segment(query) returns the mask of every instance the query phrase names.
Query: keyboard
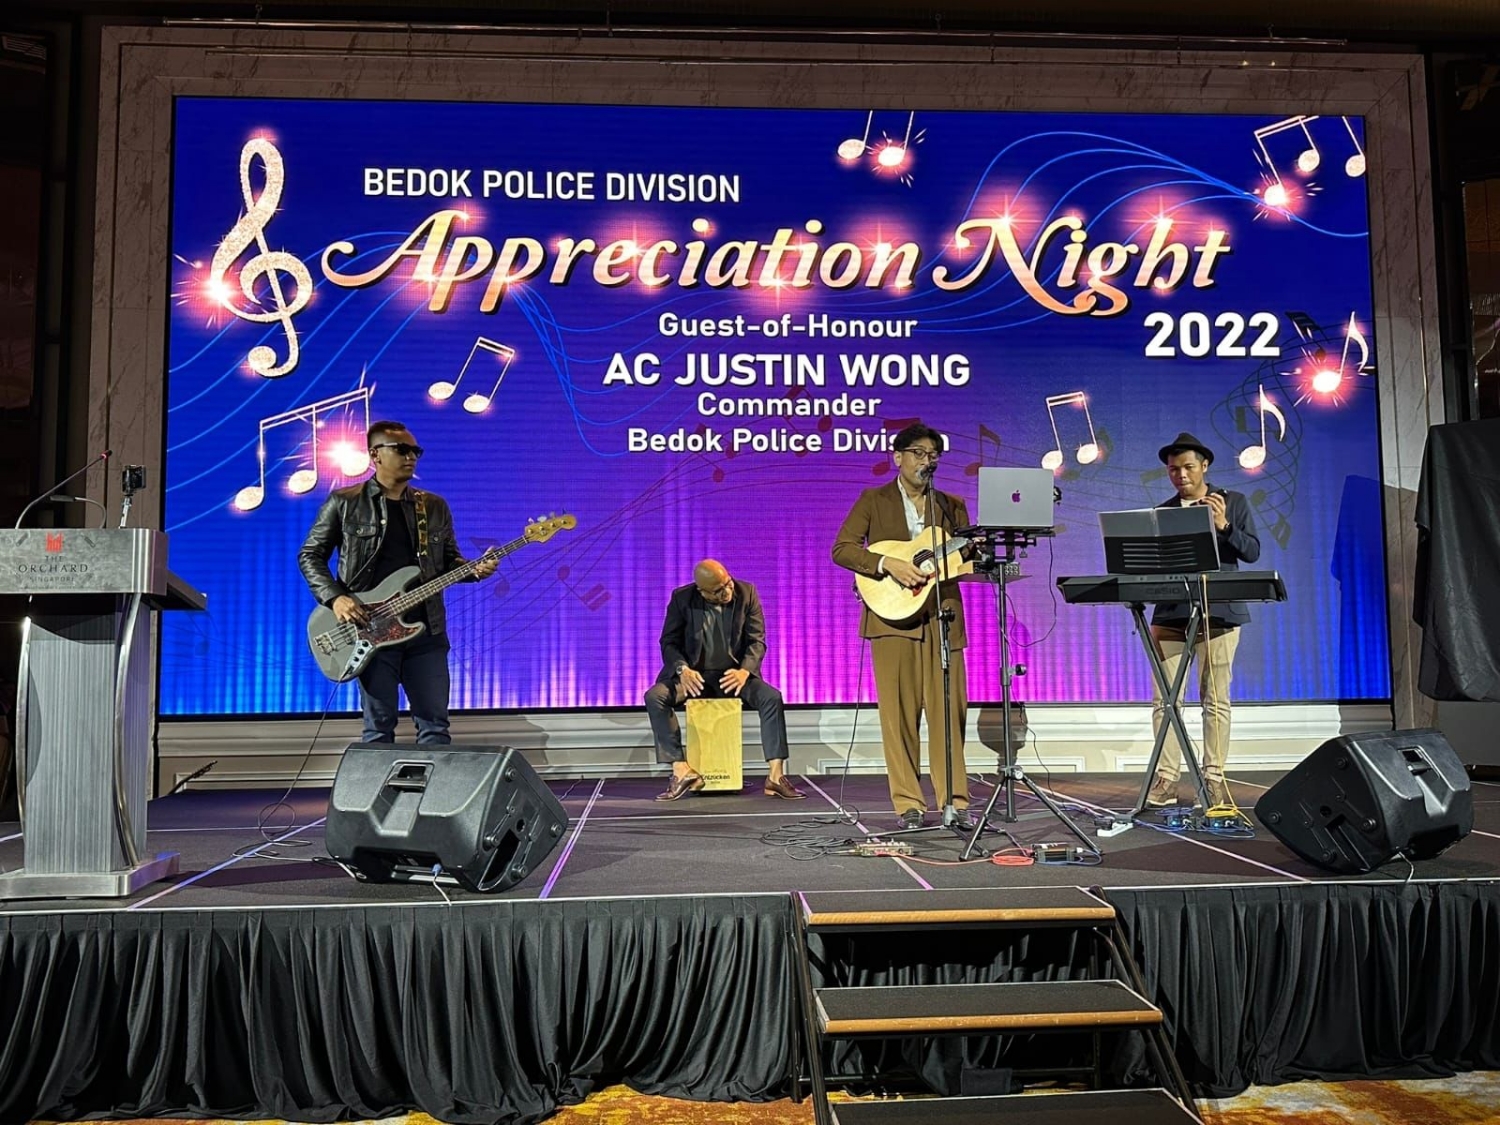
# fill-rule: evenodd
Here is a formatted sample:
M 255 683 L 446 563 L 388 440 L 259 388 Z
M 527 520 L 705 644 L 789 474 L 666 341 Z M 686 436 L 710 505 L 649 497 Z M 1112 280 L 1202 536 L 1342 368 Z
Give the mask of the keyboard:
M 1067 603 L 1157 604 L 1195 601 L 1199 600 L 1201 576 L 1197 574 L 1161 574 L 1157 575 L 1115 575 L 1060 577 L 1056 582 Z M 1282 579 L 1277 571 L 1224 571 L 1207 574 L 1208 602 L 1215 603 L 1238 601 L 1275 602 L 1286 601 L 1287 593 Z

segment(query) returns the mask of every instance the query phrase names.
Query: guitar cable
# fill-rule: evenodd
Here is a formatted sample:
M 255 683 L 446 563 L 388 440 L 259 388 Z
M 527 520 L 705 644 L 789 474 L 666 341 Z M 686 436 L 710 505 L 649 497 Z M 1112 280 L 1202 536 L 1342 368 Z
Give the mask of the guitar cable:
M 237 848 L 232 854 L 236 859 L 253 855 L 257 858 L 285 858 L 278 853 L 262 851 L 269 844 L 287 848 L 298 848 L 310 846 L 311 841 L 304 839 L 288 839 L 283 837 L 298 827 L 297 811 L 287 800 L 303 775 L 312 755 L 335 698 L 344 682 L 335 682 L 327 697 L 313 734 L 295 775 L 279 799 L 264 806 L 257 815 L 256 829 L 261 833 L 262 842 Z M 270 828 L 267 823 L 275 812 L 284 807 L 290 814 L 289 822 L 283 827 Z
M 857 693 L 848 744 L 834 814 L 781 825 L 761 835 L 761 843 L 784 849 L 788 859 L 809 860 L 844 854 L 854 841 L 853 837 L 830 836 L 820 830 L 829 825 L 854 826 L 862 815 L 857 808 L 844 802 L 844 794 L 850 769 L 864 694 L 863 689 Z M 863 685 L 870 647 L 869 638 L 862 638 L 858 682 Z

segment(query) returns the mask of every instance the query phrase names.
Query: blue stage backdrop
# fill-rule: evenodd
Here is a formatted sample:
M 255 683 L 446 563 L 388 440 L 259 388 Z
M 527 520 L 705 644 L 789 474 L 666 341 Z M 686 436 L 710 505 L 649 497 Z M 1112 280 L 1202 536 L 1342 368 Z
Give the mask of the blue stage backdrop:
M 174 569 L 208 590 L 210 612 L 165 618 L 160 709 L 166 715 L 318 713 L 331 694 L 306 649 L 304 619 L 313 606 L 295 554 L 325 493 L 368 476 L 363 429 L 374 418 L 404 421 L 426 448 L 418 483 L 449 498 L 465 553 L 512 540 L 540 515 L 569 513 L 578 525 L 510 555 L 494 580 L 449 591 L 457 708 L 586 708 L 635 705 L 659 668 L 657 638 L 668 594 L 707 555 L 760 586 L 769 626 L 765 675 L 795 703 L 834 704 L 872 697 L 850 578 L 829 560 L 836 529 L 860 489 L 892 480 L 888 438 L 918 417 L 948 434 L 938 483 L 971 501 L 979 465 L 1053 467 L 1062 494 L 1057 539 L 1030 552 L 1008 612 L 1028 670 L 1017 696 L 1043 702 L 1148 700 L 1150 679 L 1122 607 L 1063 605 L 1053 578 L 1103 570 L 1098 511 L 1150 506 L 1171 496 L 1156 449 L 1180 430 L 1192 430 L 1217 450 L 1211 481 L 1250 497 L 1265 547 L 1261 565 L 1284 574 L 1291 601 L 1253 611 L 1233 689 L 1241 701 L 1389 698 L 1364 132 L 1360 118 L 787 110 L 180 98 L 175 119 L 165 523 Z M 995 591 L 967 585 L 972 696 L 998 697 Z M 335 710 L 357 706 L 349 685 L 332 694 Z

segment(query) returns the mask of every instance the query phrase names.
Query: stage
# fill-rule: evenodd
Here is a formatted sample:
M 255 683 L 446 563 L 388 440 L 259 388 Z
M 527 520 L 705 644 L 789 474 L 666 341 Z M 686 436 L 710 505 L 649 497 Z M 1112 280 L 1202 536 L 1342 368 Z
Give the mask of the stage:
M 788 825 L 806 823 L 806 836 L 842 839 L 893 831 L 895 822 L 882 777 L 855 775 L 798 779 L 807 801 L 788 802 L 762 796 L 758 779 L 748 779 L 743 793 L 700 794 L 672 803 L 654 801 L 665 779 L 551 781 L 570 819 L 568 833 L 527 880 L 500 895 L 482 896 L 446 887 L 453 901 L 523 901 L 733 893 L 782 895 L 792 891 L 950 889 L 977 887 L 1075 885 L 1139 889 L 1329 882 L 1331 876 L 1296 857 L 1258 824 L 1254 839 L 1227 839 L 1199 832 L 1166 832 L 1142 826 L 1098 842 L 1105 854 L 1099 866 L 1043 865 L 1004 868 L 991 864 L 933 865 L 958 861 L 963 839 L 943 831 L 916 837 L 917 861 L 834 854 L 816 857 L 762 839 Z M 309 862 L 323 853 L 322 826 L 328 790 L 299 788 L 289 799 L 296 818 L 284 806 L 267 815 L 264 834 L 256 821 L 281 791 L 189 791 L 150 803 L 148 852 L 176 851 L 182 855 L 182 874 L 120 902 L 19 901 L 6 903 L 7 914 L 87 910 L 234 909 L 410 904 L 445 901 L 431 885 L 363 885 L 335 867 Z M 1485 880 L 1500 877 L 1500 787 L 1475 786 L 1476 831 L 1446 854 L 1420 866 L 1416 879 Z M 1037 772 L 1028 775 L 1074 811 L 1074 821 L 1092 837 L 1094 809 L 1129 809 L 1140 783 L 1135 776 Z M 1018 785 L 1016 839 L 1024 845 L 1071 840 L 1064 828 Z M 1278 775 L 1252 772 L 1232 779 L 1235 798 L 1247 812 Z M 11 871 L 22 862 L 18 824 L 0 822 L 0 868 Z M 1409 870 L 1400 860 L 1359 882 L 1405 881 Z M 975 809 L 989 796 L 991 777 L 974 783 Z M 854 823 L 838 823 L 839 804 L 855 815 Z M 985 833 L 987 848 L 1008 844 Z
M 1137 828 L 1105 841 L 1098 866 L 956 864 L 963 841 L 943 831 L 923 835 L 909 860 L 816 853 L 862 833 L 836 817 L 839 800 L 869 830 L 893 826 L 882 778 L 801 777 L 805 802 L 765 798 L 758 789 L 657 803 L 658 779 L 551 782 L 571 818 L 563 840 L 522 884 L 494 897 L 426 885 L 360 884 L 320 857 L 327 791 L 301 790 L 267 822 L 269 845 L 256 823 L 278 792 L 186 792 L 150 804 L 150 847 L 181 852 L 182 874 L 121 903 L 7 901 L 0 919 L 0 1119 L 184 1113 L 314 1120 L 383 1116 L 411 1106 L 450 1121 L 534 1121 L 606 1082 L 702 1101 L 785 1097 L 799 1052 L 791 917 L 797 890 L 845 893 L 1093 885 L 1116 907 L 1189 1079 L 1207 1096 L 1300 1077 L 1413 1076 L 1500 1065 L 1500 1029 L 1493 1000 L 1500 971 L 1500 787 L 1476 784 L 1476 830 L 1441 858 L 1421 863 L 1410 882 L 1404 861 L 1361 879 L 1331 879 L 1296 858 L 1265 831 L 1241 840 Z M 820 972 L 895 983 L 918 975 L 952 980 L 1053 979 L 1079 970 L 1077 951 L 1061 942 L 963 934 L 935 949 L 881 941 L 820 950 Z M 1138 780 L 1125 774 L 1036 777 L 1092 831 L 1086 809 L 1128 806 Z M 1023 844 L 1066 839 L 1062 826 L 1020 790 L 1015 835 Z M 1029 1044 L 995 1039 L 965 1046 L 962 1066 L 1025 1061 Z M 1234 795 L 1247 809 L 1275 775 L 1235 777 Z M 21 862 L 15 823 L 0 826 L 0 866 Z M 1138 1057 L 1123 1050 L 1110 1065 L 1114 1081 L 1135 1081 Z

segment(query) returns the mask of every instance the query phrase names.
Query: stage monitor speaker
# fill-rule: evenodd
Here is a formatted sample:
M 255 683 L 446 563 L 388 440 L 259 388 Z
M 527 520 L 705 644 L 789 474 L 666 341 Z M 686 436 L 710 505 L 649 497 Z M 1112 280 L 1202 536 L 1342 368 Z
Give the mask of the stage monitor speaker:
M 1468 834 L 1473 826 L 1472 792 L 1465 769 L 1442 734 L 1434 728 L 1343 736 L 1325 742 L 1266 792 L 1255 806 L 1256 816 L 1282 843 L 1311 864 L 1342 874 L 1366 873 L 1402 855 L 1413 860 L 1434 858 Z
M 569 824 L 563 808 L 519 752 L 504 746 L 428 746 L 381 744 L 351 744 L 344 753 L 330 799 L 324 838 L 329 855 L 375 882 L 433 880 L 435 866 L 469 890 L 484 893 L 504 891 L 526 877 L 553 849 Z

